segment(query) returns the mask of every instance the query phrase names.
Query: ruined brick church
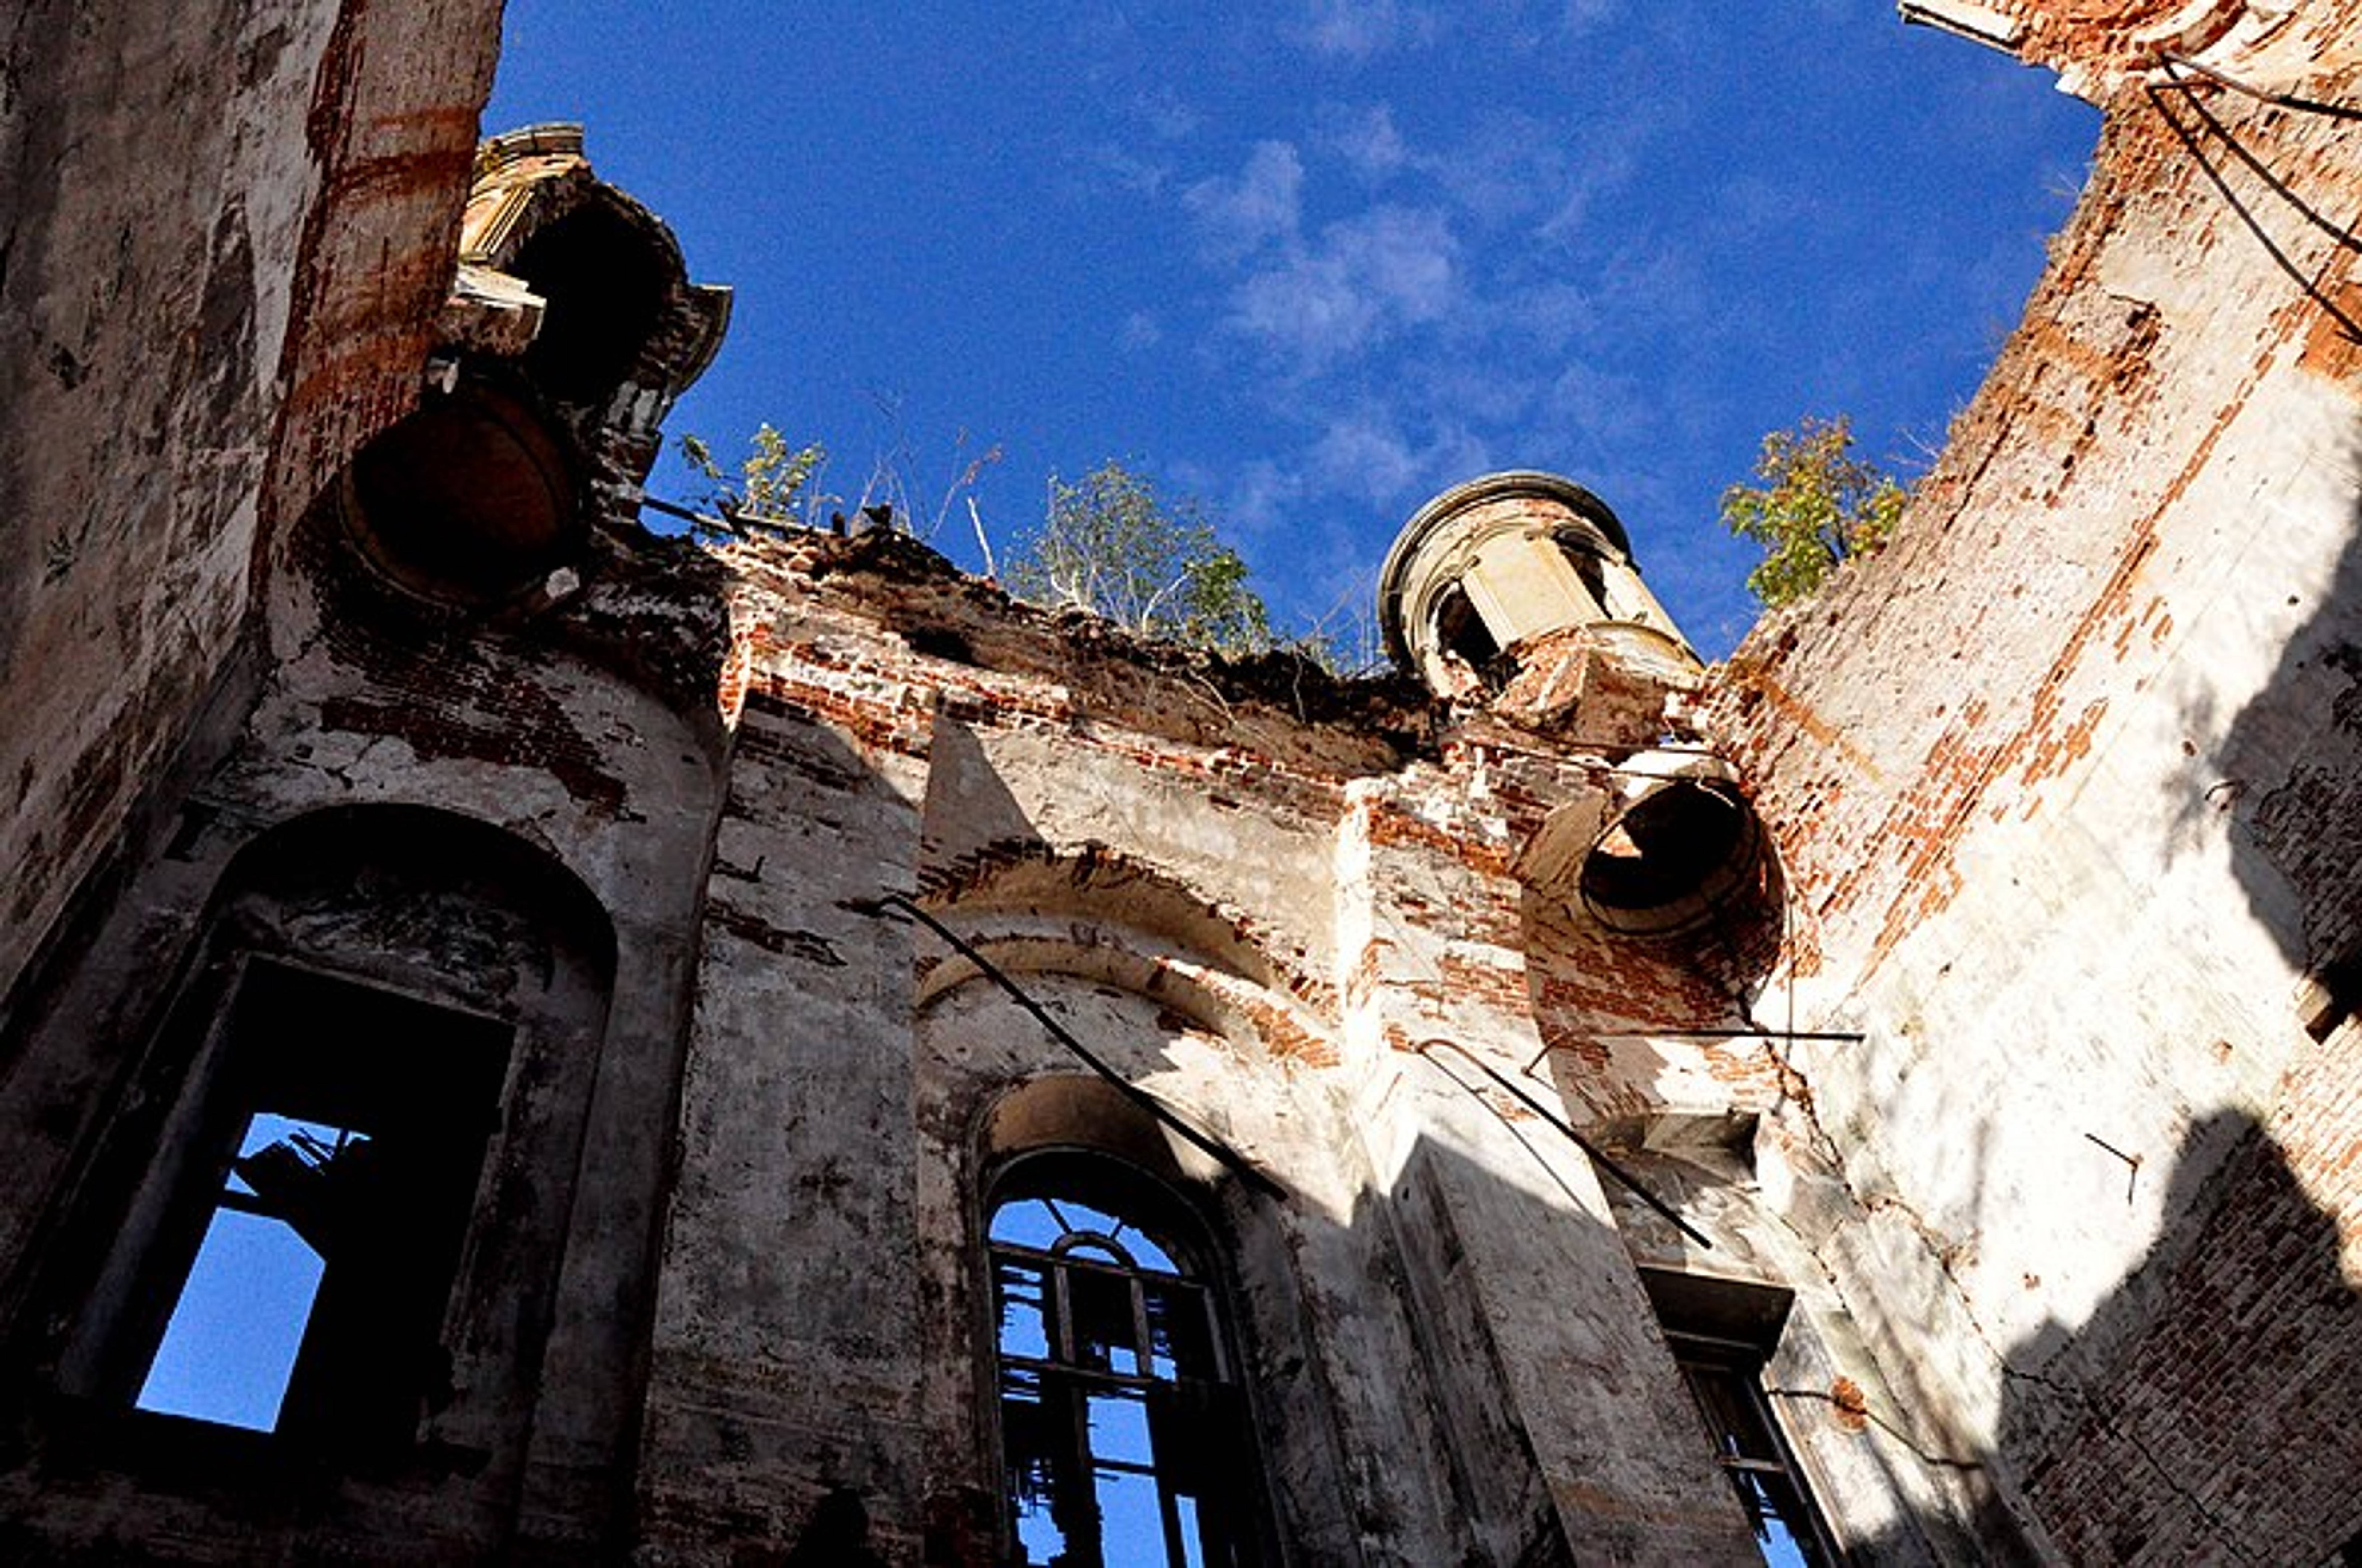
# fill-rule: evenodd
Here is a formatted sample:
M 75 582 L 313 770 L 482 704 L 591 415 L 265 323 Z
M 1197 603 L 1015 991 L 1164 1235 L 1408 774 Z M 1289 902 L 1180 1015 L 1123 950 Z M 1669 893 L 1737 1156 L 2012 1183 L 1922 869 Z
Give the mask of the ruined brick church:
M 1472 477 L 1407 520 L 1381 580 L 1391 680 L 1199 656 L 1015 603 L 901 536 L 810 534 L 707 551 L 637 522 L 662 415 L 723 343 L 730 302 L 560 126 L 477 139 L 498 36 L 498 0 L 101 6 L 28 0 L 0 55 L 0 1562 L 1109 1564 L 2362 1562 L 2362 5 L 2354 0 L 1904 0 L 1905 17 L 2016 54 L 2109 111 L 2092 181 L 2025 315 L 1890 549 L 1704 668 L 1649 591 L 1614 500 L 1539 470 Z M 258 1359 L 236 1405 L 208 1381 L 227 1343 Z

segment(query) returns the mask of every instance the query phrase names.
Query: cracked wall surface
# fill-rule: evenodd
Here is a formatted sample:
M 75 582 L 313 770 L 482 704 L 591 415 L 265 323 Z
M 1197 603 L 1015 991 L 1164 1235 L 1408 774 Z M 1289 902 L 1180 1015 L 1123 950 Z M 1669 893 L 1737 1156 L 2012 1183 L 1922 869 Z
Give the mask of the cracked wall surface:
M 1767 1000 L 1867 1039 L 1799 1048 L 1811 1097 L 1766 1124 L 1761 1152 L 1882 1362 L 1918 1368 L 1924 1430 L 1979 1452 L 2036 1540 L 2067 1558 L 2257 1561 L 2317 1558 L 2362 1528 L 2345 1487 L 2362 1458 L 2334 1405 L 2351 1403 L 2362 1329 L 2348 962 L 2358 896 L 2346 650 L 2362 630 L 2353 550 L 2362 500 L 2362 388 L 2354 365 L 2357 129 L 2348 118 L 2257 100 L 2158 61 L 2125 42 L 2161 8 L 2025 6 L 2032 56 L 2134 61 L 2102 84 L 2110 115 L 2090 186 L 2026 314 L 1888 553 L 1756 631 L 1726 668 L 1709 723 L 1747 762 L 1791 882 L 1790 981 Z M 2208 57 L 2277 91 L 2338 104 L 2355 100 L 2354 6 L 2297 6 L 2263 39 L 2250 15 Z
M 15 977 L 63 909 L 208 710 L 244 700 L 254 672 L 236 650 L 250 634 L 259 564 L 358 440 L 408 407 L 450 267 L 449 253 L 497 39 L 497 7 L 464 0 L 406 8 L 284 0 L 215 12 L 31 4 L 7 23 L 0 106 L 0 502 L 10 516 L 0 578 L 0 678 L 15 701 L 0 745 L 1 851 L 13 872 L 0 926 L 0 974 Z
M 2356 6 L 1992 4 L 2022 51 L 2111 107 L 2093 182 L 2017 333 L 1889 551 L 1763 626 L 1714 675 L 1606 626 L 1514 626 L 1504 682 L 1341 681 L 1287 657 L 1231 662 L 1015 603 L 900 535 L 794 532 L 712 550 L 643 533 L 632 514 L 663 411 L 713 351 L 727 295 L 691 283 L 663 226 L 590 172 L 573 127 L 534 127 L 467 156 L 491 40 L 482 8 L 250 7 L 234 35 L 141 17 L 78 40 L 47 7 L 12 33 L 0 149 L 21 189 L 1 253 L 8 495 L 68 534 L 18 534 L 0 617 L 18 864 L 0 1032 L 0 1556 L 50 1560 L 991 1563 L 1008 1546 L 981 1208 L 999 1171 L 1043 1148 L 1095 1148 L 1169 1185 L 1215 1237 L 1260 1463 L 1260 1539 L 1289 1562 L 1748 1562 L 1756 1551 L 1655 1316 L 1668 1279 L 1781 1303 L 1761 1379 L 1838 1544 L 1860 1562 L 2323 1560 L 2354 1536 L 2362 1261 L 2359 921 L 2362 438 L 2355 123 L 2168 69 L 2162 50 L 2307 103 L 2353 97 Z M 409 1430 L 368 1464 L 133 1408 L 184 1180 L 236 1077 L 241 976 L 274 965 L 490 1021 L 513 1041 L 466 1244 Z M 466 458 L 492 481 L 557 453 L 541 544 L 436 537 L 347 459 L 419 428 L 480 434 L 485 406 L 547 437 Z M 1744 820 L 1730 884 L 1639 936 L 1607 918 L 1585 879 L 1602 855 L 1639 861 L 1639 808 L 1672 798 Z M 535 348 L 570 271 L 535 238 L 586 214 L 575 235 L 646 283 L 646 332 L 585 359 Z M 181 63 L 230 108 L 187 149 L 209 177 L 171 184 L 129 117 Z

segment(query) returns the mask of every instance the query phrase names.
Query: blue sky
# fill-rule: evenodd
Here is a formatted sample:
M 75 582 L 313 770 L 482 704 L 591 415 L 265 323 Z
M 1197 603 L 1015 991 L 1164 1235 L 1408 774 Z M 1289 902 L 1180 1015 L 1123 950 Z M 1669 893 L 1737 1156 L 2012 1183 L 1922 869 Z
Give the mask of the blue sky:
M 655 6 L 608 0 L 509 0 L 505 54 L 486 130 L 554 118 L 585 122 L 594 165 L 673 224 L 697 277 L 738 290 L 730 341 L 671 422 L 733 450 L 761 420 L 831 448 L 830 490 L 858 491 L 877 457 L 902 443 L 918 489 L 938 492 L 973 456 L 1000 447 L 977 493 L 995 548 L 1005 551 L 1040 518 L 1045 479 L 1119 457 L 1211 505 L 1285 622 L 1361 599 L 1399 525 L 1431 493 L 1491 468 L 1542 467 L 1596 490 L 1626 520 L 1644 574 L 1704 653 L 1722 654 L 1750 623 L 1749 549 L 1723 536 L 1714 512 L 1722 487 L 1746 476 L 1762 433 L 1810 414 L 1850 414 L 1871 456 L 1924 463 L 2015 317 L 2087 165 L 2097 116 L 2036 72 L 1962 40 L 1900 25 L 1888 0 L 1275 0 L 1253 7 L 1120 3 Z M 972 569 L 979 561 L 963 513 L 934 542 Z M 693 481 L 668 463 L 651 489 L 685 499 Z

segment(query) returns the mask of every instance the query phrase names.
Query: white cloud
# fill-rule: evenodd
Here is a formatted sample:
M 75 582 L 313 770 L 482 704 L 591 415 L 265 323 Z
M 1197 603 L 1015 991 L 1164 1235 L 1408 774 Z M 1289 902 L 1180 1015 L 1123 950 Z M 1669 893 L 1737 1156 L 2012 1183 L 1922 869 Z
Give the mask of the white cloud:
M 1431 41 L 1441 28 L 1437 12 L 1399 0 L 1310 0 L 1301 36 L 1311 51 L 1327 58 L 1360 61 L 1398 47 L 1413 47 Z
M 1183 204 L 1198 222 L 1200 234 L 1216 255 L 1229 259 L 1246 256 L 1271 243 L 1292 239 L 1298 230 L 1304 171 L 1295 146 L 1284 141 L 1258 142 L 1236 179 L 1210 178 L 1193 183 L 1183 196 Z
M 1309 453 L 1311 469 L 1328 489 L 1383 503 L 1412 485 L 1420 467 L 1417 457 L 1391 419 L 1374 411 L 1363 411 L 1331 420 Z
M 1082 160 L 1099 174 L 1112 179 L 1119 187 L 1153 197 L 1163 193 L 1173 173 L 1169 162 L 1158 157 L 1142 157 L 1123 147 L 1110 142 L 1101 142 L 1081 149 Z
M 1558 193 L 1570 178 L 1569 158 L 1561 135 L 1530 116 L 1512 110 L 1485 114 L 1467 140 L 1458 147 L 1424 160 L 1422 164 L 1454 201 L 1486 224 L 1500 224 L 1557 204 Z
M 1282 259 L 1251 274 L 1234 292 L 1231 326 L 1288 358 L 1302 370 L 1314 371 L 1385 340 L 1405 326 L 1435 323 L 1451 315 L 1463 300 L 1456 242 L 1444 215 L 1437 211 L 1382 205 L 1323 228 L 1315 245 L 1291 247 Z
M 1490 454 L 1484 441 L 1457 423 L 1446 424 L 1420 442 L 1407 436 L 1395 412 L 1375 404 L 1363 404 L 1330 418 L 1307 456 L 1307 468 L 1326 491 L 1357 498 L 1374 506 L 1400 506 L 1490 468 Z
M 1556 439 L 1569 446 L 1572 454 L 1592 463 L 1600 460 L 1607 451 L 1639 444 L 1649 430 L 1650 418 L 1639 389 L 1628 377 L 1612 374 L 1581 360 L 1566 362 L 1551 383 L 1547 399 L 1549 420 Z
M 1553 277 L 1514 292 L 1505 302 L 1506 325 L 1532 352 L 1555 355 L 1578 337 L 1598 326 L 1599 314 L 1588 287 Z
M 1239 464 L 1231 474 L 1222 513 L 1226 522 L 1239 525 L 1251 536 L 1265 534 L 1288 524 L 1306 490 L 1300 470 L 1262 457 Z
M 1620 0 L 1566 0 L 1562 17 L 1562 29 L 1570 36 L 1578 37 L 1599 29 L 1619 19 L 1623 7 Z
M 1323 140 L 1329 149 L 1343 159 L 1357 175 L 1375 184 L 1401 170 L 1410 161 L 1411 154 L 1396 126 L 1390 106 L 1381 104 L 1357 111 L 1332 105 L 1324 111 Z
M 1133 113 L 1160 140 L 1179 141 L 1193 136 L 1202 124 L 1202 116 L 1168 85 L 1160 84 L 1152 90 L 1140 94 L 1132 104 Z
M 1571 244 L 1582 237 L 1593 205 L 1603 197 L 1616 194 L 1631 182 L 1640 166 L 1640 154 L 1646 143 L 1662 129 L 1661 123 L 1650 116 L 1636 114 L 1618 117 L 1604 125 L 1587 127 L 1584 141 L 1558 166 L 1551 192 L 1550 215 L 1535 230 L 1541 238 Z
M 1143 310 L 1131 313 L 1122 323 L 1119 336 L 1119 347 L 1126 352 L 1135 353 L 1154 348 L 1163 340 L 1164 331 L 1153 313 Z

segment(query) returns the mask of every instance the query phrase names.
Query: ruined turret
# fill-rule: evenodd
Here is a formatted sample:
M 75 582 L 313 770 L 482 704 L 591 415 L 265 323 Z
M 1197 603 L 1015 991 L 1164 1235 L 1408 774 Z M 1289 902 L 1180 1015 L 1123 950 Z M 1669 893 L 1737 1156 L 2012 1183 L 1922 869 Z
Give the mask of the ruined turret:
M 552 123 L 489 138 L 480 149 L 461 235 L 457 277 L 436 326 L 437 346 L 420 407 L 366 447 L 344 475 L 336 501 L 346 534 L 378 574 L 420 600 L 465 609 L 515 605 L 562 593 L 582 567 L 588 537 L 601 522 L 631 517 L 659 444 L 658 422 L 713 358 L 729 318 L 730 291 L 690 282 L 672 233 L 639 203 L 591 172 L 579 127 Z
M 1624 526 L 1606 502 L 1571 480 L 1542 472 L 1517 470 L 1488 475 L 1454 487 L 1427 503 L 1407 523 L 1384 564 L 1379 585 L 1379 616 L 1390 655 L 1440 697 L 1482 706 L 1529 727 L 1644 745 L 1662 734 L 1665 700 L 1694 688 L 1702 665 L 1640 578 Z

